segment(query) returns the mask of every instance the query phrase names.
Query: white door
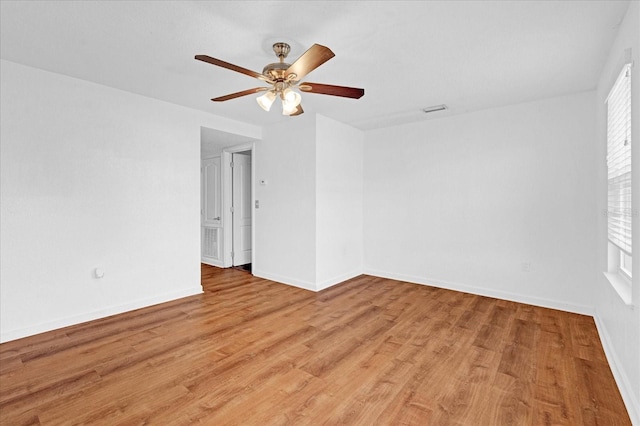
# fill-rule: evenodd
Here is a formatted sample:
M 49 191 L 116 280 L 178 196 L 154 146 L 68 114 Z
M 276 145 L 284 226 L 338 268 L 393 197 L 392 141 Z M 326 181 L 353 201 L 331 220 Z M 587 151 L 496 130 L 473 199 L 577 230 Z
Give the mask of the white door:
M 240 153 L 234 153 L 232 156 L 233 171 L 232 172 L 232 207 L 233 229 L 233 246 L 232 253 L 233 265 L 236 266 L 251 263 L 251 255 L 252 231 L 251 226 L 252 220 L 251 167 L 251 157 L 250 153 L 246 154 Z
M 206 159 L 202 160 L 202 183 L 201 187 L 202 191 L 201 204 L 201 259 L 202 263 L 209 264 L 216 266 L 223 266 L 223 245 L 222 222 L 221 216 L 222 208 L 221 202 L 222 198 L 221 171 L 221 157 Z

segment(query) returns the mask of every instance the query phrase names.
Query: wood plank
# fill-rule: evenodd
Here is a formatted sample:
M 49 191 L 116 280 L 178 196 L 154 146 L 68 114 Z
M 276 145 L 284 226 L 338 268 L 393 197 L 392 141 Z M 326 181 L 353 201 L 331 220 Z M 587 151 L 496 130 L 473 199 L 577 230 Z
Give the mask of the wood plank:
M 630 421 L 603 352 L 595 325 L 590 317 L 405 282 L 362 275 L 317 293 L 257 278 L 244 271 L 202 266 L 203 294 L 22 339 L 0 345 L 0 425 L 61 424 L 381 424 L 515 424 L 611 424 L 630 425 Z

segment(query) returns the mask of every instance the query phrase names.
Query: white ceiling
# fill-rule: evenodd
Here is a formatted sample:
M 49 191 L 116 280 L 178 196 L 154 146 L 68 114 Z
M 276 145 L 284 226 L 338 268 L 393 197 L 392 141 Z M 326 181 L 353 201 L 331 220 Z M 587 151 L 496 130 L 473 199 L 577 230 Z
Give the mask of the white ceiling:
M 284 40 L 293 46 L 288 62 L 292 62 L 315 42 L 330 47 L 336 56 L 304 79 L 308 81 L 365 88 L 365 96 L 359 100 L 302 93 L 305 112 L 317 112 L 363 129 L 367 129 L 427 118 L 420 108 L 445 103 L 450 109 L 431 116 L 458 113 L 594 89 L 609 48 L 630 2 L 620 1 L 292 1 L 9 1 L 1 0 L 0 50 L 1 58 L 258 125 L 296 118 L 282 116 L 276 107 L 268 113 L 258 108 L 253 95 L 221 103 L 211 103 L 210 98 L 262 85 L 256 79 L 195 60 L 195 54 L 205 54 L 260 72 L 265 64 L 276 61 L 270 44 Z

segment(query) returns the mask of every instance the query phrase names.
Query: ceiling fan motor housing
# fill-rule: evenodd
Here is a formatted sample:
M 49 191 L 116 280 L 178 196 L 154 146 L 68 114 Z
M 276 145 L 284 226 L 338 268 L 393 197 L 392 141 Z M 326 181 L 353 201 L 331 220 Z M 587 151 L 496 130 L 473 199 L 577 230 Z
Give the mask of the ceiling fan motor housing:
M 266 65 L 263 69 L 262 74 L 267 77 L 275 81 L 285 81 L 285 74 L 286 70 L 290 67 L 290 64 L 284 62 L 284 60 L 288 55 L 290 51 L 290 45 L 286 43 L 282 42 L 278 42 L 273 44 L 273 50 L 276 55 L 279 59 L 279 62 Z
M 282 61 L 286 58 L 290 51 L 290 45 L 286 43 L 282 42 L 278 42 L 272 45 L 273 49 L 277 57 Z
M 284 81 L 285 77 L 284 75 L 286 71 L 290 66 L 290 64 L 283 62 L 276 63 L 272 63 L 267 65 L 263 68 L 262 74 L 272 80 L 277 81 Z

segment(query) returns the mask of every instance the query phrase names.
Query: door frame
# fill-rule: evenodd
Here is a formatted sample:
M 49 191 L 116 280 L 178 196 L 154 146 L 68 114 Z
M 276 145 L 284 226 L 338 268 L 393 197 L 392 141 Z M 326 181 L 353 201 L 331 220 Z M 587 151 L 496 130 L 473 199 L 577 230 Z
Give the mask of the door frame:
M 231 207 L 233 194 L 231 161 L 233 152 L 234 153 L 251 151 L 251 205 L 253 210 L 251 217 L 251 242 L 252 246 L 251 263 L 254 264 L 256 256 L 255 233 L 255 148 L 255 143 L 250 142 L 222 149 L 222 180 L 223 229 L 224 240 L 223 267 L 231 267 L 233 264 L 231 254 L 233 246 L 233 233 Z

